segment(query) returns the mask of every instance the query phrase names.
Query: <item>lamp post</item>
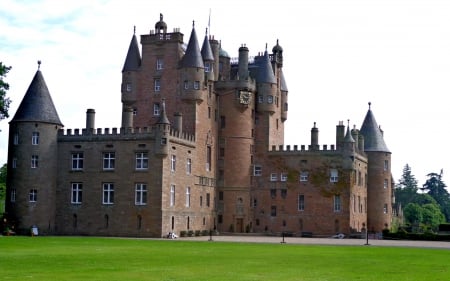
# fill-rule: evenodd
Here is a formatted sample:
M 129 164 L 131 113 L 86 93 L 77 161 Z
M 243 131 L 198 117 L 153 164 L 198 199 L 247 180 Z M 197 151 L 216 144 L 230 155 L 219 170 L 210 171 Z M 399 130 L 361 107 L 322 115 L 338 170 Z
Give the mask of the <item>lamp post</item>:
M 370 245 L 369 242 L 368 230 L 368 226 L 367 224 L 366 233 L 366 241 L 365 245 Z
M 208 241 L 213 241 L 212 236 L 212 231 L 210 228 L 209 235 L 210 236 Z

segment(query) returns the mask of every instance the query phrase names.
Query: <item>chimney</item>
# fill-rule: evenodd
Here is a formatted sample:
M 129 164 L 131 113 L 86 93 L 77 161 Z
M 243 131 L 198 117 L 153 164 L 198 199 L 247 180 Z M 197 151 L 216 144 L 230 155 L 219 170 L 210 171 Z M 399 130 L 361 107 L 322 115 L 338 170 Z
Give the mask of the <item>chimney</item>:
M 95 129 L 95 110 L 93 109 L 87 109 L 86 116 L 86 130 L 89 132 Z

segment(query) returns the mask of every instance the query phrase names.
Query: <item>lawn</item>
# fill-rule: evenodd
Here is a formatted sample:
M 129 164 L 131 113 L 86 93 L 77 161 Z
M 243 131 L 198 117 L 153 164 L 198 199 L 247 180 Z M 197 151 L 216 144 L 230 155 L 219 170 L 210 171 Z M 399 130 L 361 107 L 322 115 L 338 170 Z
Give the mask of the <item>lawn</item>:
M 122 281 L 135 280 L 256 280 L 325 280 L 329 281 L 336 280 L 397 280 L 449 280 L 450 272 L 450 251 L 446 249 L 434 249 L 364 246 L 325 246 L 313 245 L 223 242 L 170 240 L 127 239 L 115 238 L 69 237 L 4 237 L 0 238 L 0 280 L 102 280 L 109 281 L 118 280 Z

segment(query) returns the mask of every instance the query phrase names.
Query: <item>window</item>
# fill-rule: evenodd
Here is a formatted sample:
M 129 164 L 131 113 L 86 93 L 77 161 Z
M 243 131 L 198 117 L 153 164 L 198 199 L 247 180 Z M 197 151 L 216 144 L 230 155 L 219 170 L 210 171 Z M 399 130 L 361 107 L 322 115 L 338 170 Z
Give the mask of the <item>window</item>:
M 211 167 L 212 153 L 211 146 L 207 146 L 206 153 L 206 171 L 211 171 Z
M 12 167 L 13 168 L 17 168 L 17 158 L 13 158 Z
M 154 90 L 155 92 L 159 92 L 161 89 L 161 84 L 160 79 L 154 79 Z
M 225 192 L 221 191 L 219 193 L 219 199 L 220 201 L 224 200 L 224 193 Z
M 267 98 L 267 102 L 268 104 L 272 104 L 273 102 L 273 96 L 272 95 L 268 95 Z
M 263 103 L 264 99 L 264 96 L 263 95 L 259 95 L 258 98 L 258 103 Z
M 127 83 L 126 86 L 126 92 L 131 92 L 132 91 L 132 87 L 131 83 Z
M 17 192 L 15 188 L 13 188 L 12 190 L 11 188 L 10 198 L 10 202 L 16 202 L 16 194 Z
M 186 187 L 186 201 L 185 203 L 186 207 L 190 207 L 190 187 Z
M 384 163 L 384 171 L 388 171 L 389 169 L 389 164 L 388 160 L 385 160 Z
M 38 145 L 39 143 L 39 132 L 33 132 L 32 135 L 32 145 Z
M 210 193 L 207 193 L 206 196 L 206 206 L 209 207 L 210 205 Z
M 200 196 L 200 201 L 199 199 L 200 207 L 202 207 L 203 203 L 203 198 L 204 197 Z
M 115 167 L 115 153 L 113 152 L 107 152 L 103 154 L 103 169 L 106 170 L 113 170 Z
M 341 199 L 340 195 L 335 195 L 334 198 L 334 212 L 340 212 L 341 210 Z
M 163 59 L 159 58 L 156 60 L 156 69 L 158 70 L 162 70 L 163 68 Z
M 29 202 L 36 202 L 37 200 L 37 189 L 30 189 L 29 196 Z
M 184 82 L 184 89 L 189 89 L 189 83 L 186 79 Z
M 153 115 L 155 116 L 159 116 L 160 114 L 160 104 L 158 103 L 154 103 L 153 106 Z
M 276 206 L 271 206 L 271 216 L 274 217 L 277 215 L 277 210 Z
M 140 153 L 136 153 L 136 168 L 137 170 L 141 170 L 148 169 L 148 153 L 146 152 L 138 152 Z
M 338 182 L 338 173 L 337 169 L 331 169 L 330 172 L 330 182 Z
M 221 158 L 225 157 L 225 148 L 224 147 L 220 147 L 219 150 L 219 157 L 221 157 Z
M 308 180 L 309 173 L 306 171 L 302 171 L 300 174 L 300 182 L 307 182 Z
M 114 202 L 114 184 L 112 183 L 103 183 L 103 204 L 113 204 Z
M 175 185 L 171 185 L 170 188 L 170 206 L 174 206 L 175 204 Z
M 262 174 L 262 166 L 258 165 L 255 165 L 254 168 L 253 175 L 256 176 L 261 176 Z
M 275 199 L 276 198 L 277 190 L 273 188 L 274 189 L 270 189 L 270 194 L 272 199 Z
M 388 180 L 386 179 L 384 179 L 384 184 L 383 185 L 385 190 L 388 186 Z
M 171 155 L 171 163 L 170 161 L 171 165 L 171 171 L 174 172 L 176 171 L 176 155 Z
M 281 189 L 281 196 L 284 200 L 287 196 L 287 189 Z
M 280 178 L 280 179 L 282 182 L 286 182 L 288 177 L 287 173 L 281 173 Z
M 137 183 L 135 186 L 135 205 L 146 205 L 147 201 L 147 185 L 143 183 Z
M 196 90 L 200 89 L 200 82 L 198 81 L 194 81 L 194 89 Z
M 79 153 L 72 153 L 72 170 L 82 170 L 83 168 L 83 156 L 84 156 L 82 152 L 77 152 Z
M 300 211 L 304 211 L 305 205 L 305 199 L 304 195 L 298 195 L 298 210 Z
M 16 145 L 20 144 L 19 143 L 19 134 L 17 133 L 15 133 L 14 136 L 13 144 Z
M 38 166 L 38 156 L 36 155 L 32 155 L 31 160 L 31 168 L 37 168 Z
M 211 72 L 210 71 L 211 66 L 210 62 L 205 62 L 204 67 L 205 65 L 205 73 Z
M 186 167 L 186 174 L 191 174 L 192 170 L 192 160 L 189 158 L 187 158 Z
M 133 108 L 133 116 L 136 116 L 137 114 L 137 108 Z
M 278 179 L 277 174 L 275 173 L 271 173 L 270 177 L 270 181 L 277 181 Z
M 82 202 L 82 183 L 72 183 L 71 201 L 72 204 L 81 204 Z
M 384 214 L 388 214 L 388 205 L 386 204 L 384 204 L 383 210 Z

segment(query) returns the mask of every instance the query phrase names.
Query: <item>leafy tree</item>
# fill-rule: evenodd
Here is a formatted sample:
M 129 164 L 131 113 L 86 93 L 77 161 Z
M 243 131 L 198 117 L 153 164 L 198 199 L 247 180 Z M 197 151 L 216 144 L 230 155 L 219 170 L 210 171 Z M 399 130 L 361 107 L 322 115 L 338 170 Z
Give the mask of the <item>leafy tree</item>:
M 423 219 L 422 209 L 420 205 L 416 203 L 410 203 L 406 205 L 403 212 L 404 212 L 404 216 L 406 221 L 412 224 L 416 223 L 420 223 L 424 220 Z
M 6 98 L 6 93 L 9 88 L 9 84 L 4 81 L 4 77 L 5 78 L 7 73 L 10 71 L 11 67 L 5 66 L 1 61 L 0 64 L 0 120 L 4 119 L 9 117 L 8 111 L 11 100 L 7 97 Z
M 422 206 L 422 211 L 423 221 L 422 221 L 425 225 L 429 226 L 433 229 L 437 229 L 439 225 L 440 224 L 445 222 L 445 217 L 443 213 L 442 213 L 439 205 L 430 203 Z
M 428 178 L 426 182 L 421 189 L 421 190 L 425 192 L 435 199 L 440 206 L 441 210 L 444 214 L 447 221 L 450 221 L 450 193 L 446 190 L 446 186 L 442 179 L 443 171 L 441 170 L 440 174 L 434 173 L 427 174 Z
M 411 172 L 411 168 L 407 163 L 404 167 L 402 176 L 399 182 L 394 190 L 395 197 L 397 206 L 405 206 L 410 203 L 413 202 L 417 194 L 418 188 L 417 181 L 414 176 Z

